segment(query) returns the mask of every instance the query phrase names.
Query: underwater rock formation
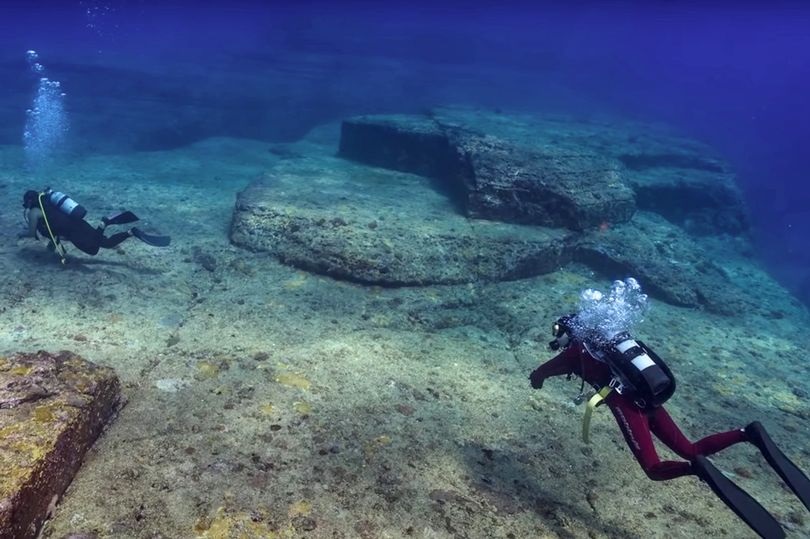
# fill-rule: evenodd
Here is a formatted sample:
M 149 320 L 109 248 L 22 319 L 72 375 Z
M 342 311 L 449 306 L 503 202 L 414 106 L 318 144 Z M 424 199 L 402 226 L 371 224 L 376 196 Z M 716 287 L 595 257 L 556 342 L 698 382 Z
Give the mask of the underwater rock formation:
M 286 160 L 242 191 L 238 197 L 231 229 L 231 240 L 241 246 L 274 254 L 284 262 L 299 268 L 351 281 L 388 286 L 468 283 L 483 280 L 509 280 L 550 272 L 571 260 L 571 253 L 566 238 L 573 235 L 567 231 L 486 221 L 469 220 L 458 214 L 447 199 L 431 187 L 429 180 L 420 176 L 364 167 L 331 157 L 311 157 L 306 159 Z
M 339 155 L 364 163 L 432 177 L 446 184 L 446 190 L 459 198 L 467 216 L 474 218 L 566 228 L 577 230 L 596 226 L 605 221 L 621 222 L 629 220 L 635 209 L 633 193 L 620 179 L 618 163 L 585 149 L 528 146 L 493 134 L 474 132 L 470 128 L 450 127 L 431 119 L 396 116 L 372 116 L 343 121 Z
M 654 211 L 693 232 L 723 232 L 738 234 L 748 230 L 748 216 L 730 168 L 705 145 L 643 124 L 586 123 L 564 118 L 544 118 L 501 114 L 478 109 L 456 108 L 437 108 L 424 115 L 381 115 L 360 117 L 343 121 L 339 155 L 368 164 L 438 178 L 464 202 L 467 216 L 580 230 L 602 224 L 628 221 L 636 208 Z
M 619 225 L 585 235 L 579 240 L 574 251 L 575 260 L 583 263 L 603 275 L 615 276 L 632 275 L 644 283 L 645 290 L 651 295 L 675 305 L 706 308 L 713 312 L 731 314 L 740 308 L 745 296 L 742 290 L 730 284 L 726 275 L 696 243 L 680 229 L 656 214 L 639 211 L 629 223 Z
M 322 146 L 318 151 L 302 151 L 282 160 L 238 195 L 231 230 L 231 241 L 246 248 L 270 252 L 289 265 L 348 281 L 387 286 L 403 286 L 513 280 L 551 272 L 574 260 L 611 279 L 635 275 L 650 294 L 670 303 L 728 314 L 739 308 L 745 296 L 699 244 L 701 234 L 737 234 L 744 244 L 748 223 L 741 197 L 727 166 L 699 142 L 668 136 L 643 125 L 592 124 L 556 118 L 532 118 L 467 109 L 444 108 L 425 115 L 391 115 L 356 118 L 342 123 L 339 155 L 348 159 L 326 156 Z
M 0 358 L 0 491 L 0 537 L 23 539 L 36 537 L 42 525 L 75 475 L 86 452 L 118 409 L 120 402 L 120 387 L 118 379 L 111 369 L 99 367 L 69 352 L 54 354 L 40 352 L 33 354 L 21 354 Z

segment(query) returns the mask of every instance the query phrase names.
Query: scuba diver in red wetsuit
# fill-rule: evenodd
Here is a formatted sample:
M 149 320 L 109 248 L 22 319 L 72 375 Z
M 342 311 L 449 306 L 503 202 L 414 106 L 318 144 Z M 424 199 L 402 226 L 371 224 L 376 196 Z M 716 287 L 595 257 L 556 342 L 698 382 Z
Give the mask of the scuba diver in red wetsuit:
M 583 438 L 587 441 L 590 415 L 595 407 L 603 403 L 611 410 L 631 451 L 649 478 L 658 482 L 688 475 L 697 475 L 739 516 L 761 536 L 771 538 L 784 537 L 784 531 L 778 522 L 754 499 L 715 468 L 706 457 L 740 442 L 749 442 L 756 446 L 774 469 L 806 506 L 810 510 L 810 479 L 782 453 L 759 422 L 754 422 L 743 428 L 717 433 L 693 442 L 684 435 L 662 405 L 673 395 L 676 386 L 674 377 L 662 359 L 644 343 L 633 338 L 626 329 L 639 320 L 647 299 L 641 292 L 638 284 L 633 278 L 615 282 L 609 297 L 591 289 L 583 292 L 580 312 L 560 318 L 553 326 L 554 339 L 549 345 L 552 350 L 562 350 L 557 356 L 539 366 L 529 376 L 532 387 L 539 390 L 548 377 L 563 375 L 576 375 L 595 389 L 596 393 L 590 400 L 583 425 Z M 660 461 L 653 442 L 653 434 L 684 461 Z

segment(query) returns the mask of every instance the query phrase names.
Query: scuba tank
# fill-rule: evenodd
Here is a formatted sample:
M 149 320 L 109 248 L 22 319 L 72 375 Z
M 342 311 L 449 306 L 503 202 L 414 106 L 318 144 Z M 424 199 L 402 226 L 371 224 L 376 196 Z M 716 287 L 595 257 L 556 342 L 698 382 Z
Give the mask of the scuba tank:
M 44 196 L 51 204 L 53 206 L 66 215 L 76 220 L 81 220 L 87 215 L 87 210 L 66 194 L 59 191 L 54 191 L 48 187 L 43 194 Z
M 628 333 L 624 332 L 615 336 L 610 342 L 604 356 L 616 379 L 615 388 L 619 393 L 628 393 L 638 407 L 647 410 L 660 406 L 674 394 L 676 386 L 674 375 L 660 357 L 642 342 L 633 339 Z
M 609 385 L 619 393 L 629 396 L 639 408 L 647 410 L 658 407 L 668 400 L 675 392 L 676 384 L 674 376 L 663 360 L 653 351 L 642 342 L 634 339 L 626 332 L 620 332 L 608 340 L 596 335 L 582 340 L 586 350 L 595 358 L 606 363 L 610 368 L 613 378 Z M 552 330 L 554 338 L 548 345 L 553 350 L 567 347 L 573 340 L 574 329 L 577 325 L 576 314 L 560 317 L 554 324 Z

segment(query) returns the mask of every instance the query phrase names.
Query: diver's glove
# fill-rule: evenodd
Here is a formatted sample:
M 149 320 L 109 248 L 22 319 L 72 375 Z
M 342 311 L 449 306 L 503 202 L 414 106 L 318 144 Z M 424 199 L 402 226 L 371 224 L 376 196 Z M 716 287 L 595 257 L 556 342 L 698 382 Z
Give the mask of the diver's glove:
M 532 388 L 537 389 L 541 389 L 545 378 L 542 375 L 540 366 L 530 373 L 529 378 Z

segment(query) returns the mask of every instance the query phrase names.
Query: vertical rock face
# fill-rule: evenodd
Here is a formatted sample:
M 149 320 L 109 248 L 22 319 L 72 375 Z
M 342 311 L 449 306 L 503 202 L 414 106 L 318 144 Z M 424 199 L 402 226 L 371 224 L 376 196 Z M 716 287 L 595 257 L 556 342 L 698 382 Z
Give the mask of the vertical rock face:
M 377 116 L 346 120 L 342 123 L 339 151 L 340 155 L 372 165 L 429 177 L 445 177 L 454 167 L 455 153 L 445 132 L 432 118 L 410 115 L 393 115 L 381 117 Z
M 118 409 L 120 402 L 120 384 L 112 369 L 99 367 L 69 352 L 54 354 L 39 352 L 34 354 L 20 354 L 0 358 L 0 484 L 0 538 L 26 539 L 36 537 L 42 525 L 79 468 L 86 452 Z
M 587 148 L 536 147 L 497 135 L 481 134 L 471 126 L 448 126 L 427 117 L 411 116 L 374 116 L 347 120 L 343 123 L 339 155 L 373 165 L 435 178 L 444 183 L 446 191 L 454 194 L 463 206 L 468 217 L 508 222 L 579 230 L 596 226 L 605 221 L 627 222 L 635 211 L 634 193 L 621 180 L 619 163 L 609 157 L 601 156 Z
M 453 172 L 466 193 L 466 208 L 468 217 L 578 230 L 599 226 L 602 222 L 627 222 L 636 210 L 633 192 L 624 184 L 615 161 L 585 149 L 556 148 L 552 147 L 532 148 L 492 137 L 460 132 L 452 135 L 451 139 L 464 165 Z
M 705 145 L 638 124 L 589 123 L 555 118 L 534 118 L 492 113 L 473 109 L 438 108 L 425 115 L 380 115 L 352 118 L 343 122 L 339 155 L 358 162 L 435 178 L 456 198 L 468 217 L 581 231 L 608 223 L 627 223 L 637 209 L 655 212 L 694 234 L 728 233 L 738 235 L 747 232 L 749 224 L 743 200 L 730 168 Z

